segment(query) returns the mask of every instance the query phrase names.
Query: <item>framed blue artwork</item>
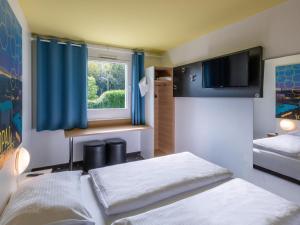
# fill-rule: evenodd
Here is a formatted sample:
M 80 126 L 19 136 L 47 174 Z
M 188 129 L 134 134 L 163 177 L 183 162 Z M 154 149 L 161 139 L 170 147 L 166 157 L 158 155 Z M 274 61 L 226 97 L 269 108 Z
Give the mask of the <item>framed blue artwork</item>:
M 299 64 L 285 65 L 276 67 L 276 118 L 284 118 L 289 119 L 300 120 L 300 62 Z
M 8 3 L 7 0 L 0 0 L 0 168 L 2 166 L 6 153 L 10 152 L 17 148 L 22 143 L 22 29 L 18 21 Z

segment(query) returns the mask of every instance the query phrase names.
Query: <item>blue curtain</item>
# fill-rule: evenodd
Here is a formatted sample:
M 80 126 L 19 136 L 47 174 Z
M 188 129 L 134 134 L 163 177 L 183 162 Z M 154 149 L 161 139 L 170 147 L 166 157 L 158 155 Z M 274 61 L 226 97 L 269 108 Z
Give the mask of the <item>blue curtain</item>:
M 142 52 L 134 52 L 133 56 L 132 57 L 132 105 L 131 113 L 132 111 L 132 124 L 135 125 L 144 125 L 145 123 L 145 101 L 143 96 L 142 98 L 139 88 L 139 81 L 143 78 L 144 74 L 144 53 Z
M 66 129 L 79 128 L 87 128 L 87 49 L 86 45 L 77 46 L 73 45 L 69 42 L 65 44 L 58 43 L 58 40 L 52 39 L 48 42 L 44 41 L 39 38 L 37 38 L 36 48 L 37 64 L 37 131 Z

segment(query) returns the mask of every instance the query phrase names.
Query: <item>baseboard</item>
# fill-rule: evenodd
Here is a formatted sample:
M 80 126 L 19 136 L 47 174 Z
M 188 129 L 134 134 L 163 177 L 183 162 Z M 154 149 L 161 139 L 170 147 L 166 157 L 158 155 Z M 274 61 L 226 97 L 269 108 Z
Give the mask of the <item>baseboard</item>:
M 59 171 L 68 170 L 69 166 L 69 163 L 65 163 L 63 164 L 59 164 L 42 167 L 35 168 L 31 169 L 31 172 L 39 171 L 41 170 L 52 169 L 54 171 Z M 130 152 L 132 153 L 127 153 L 126 155 L 129 160 L 127 161 L 132 161 L 144 159 L 141 156 L 141 152 Z M 83 164 L 83 163 L 82 159 L 81 161 L 77 161 L 73 162 L 73 166 L 75 170 L 77 169 L 81 169 Z
M 69 163 L 66 163 L 62 164 L 57 164 L 43 167 L 39 167 L 31 169 L 31 173 L 32 172 L 43 170 L 50 169 L 57 170 L 61 170 L 63 168 L 69 168 Z M 73 162 L 73 167 L 75 168 L 79 167 L 83 165 L 83 161 L 82 160 L 80 161 Z
M 298 180 L 294 178 L 278 173 L 268 169 L 262 167 L 254 164 L 253 167 L 253 168 L 267 173 L 278 177 L 293 183 L 300 185 L 300 180 Z

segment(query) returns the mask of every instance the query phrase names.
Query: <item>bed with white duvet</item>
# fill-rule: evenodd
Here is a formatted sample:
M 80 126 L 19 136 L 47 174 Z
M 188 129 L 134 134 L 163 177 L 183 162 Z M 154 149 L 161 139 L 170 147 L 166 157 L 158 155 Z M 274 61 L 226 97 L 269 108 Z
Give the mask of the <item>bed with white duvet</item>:
M 96 195 L 103 206 L 107 215 L 119 214 L 141 208 L 179 194 L 207 186 L 217 182 L 227 180 L 231 178 L 232 174 L 229 170 L 200 158 L 188 152 L 175 154 L 156 158 L 107 167 L 91 170 L 89 171 L 94 187 Z
M 143 214 L 138 215 L 121 219 L 113 223 L 113 225 L 300 225 L 300 206 L 294 203 L 288 201 L 278 196 L 240 179 L 234 179 L 207 191 L 160 208 L 149 211 Z
M 140 169 L 138 175 L 131 174 L 130 169 L 126 177 L 122 172 L 121 167 L 114 167 L 116 170 L 107 171 L 108 167 L 100 173 L 96 170 L 99 181 L 95 181 L 95 177 L 88 178 L 92 183 L 92 187 L 90 187 L 90 194 L 94 194 L 98 206 L 88 206 L 91 210 L 98 225 L 106 224 L 121 225 L 255 225 L 300 225 L 300 206 L 284 199 L 263 189 L 240 179 L 220 180 L 216 183 L 212 182 L 210 185 L 206 185 L 168 197 L 163 194 L 158 202 L 157 198 L 154 204 L 143 196 L 152 195 L 153 186 L 156 185 L 156 189 L 169 190 L 169 185 L 176 181 L 175 184 L 182 183 L 184 186 L 191 176 L 179 174 L 169 174 L 171 177 L 166 181 L 164 175 L 162 180 L 152 177 L 153 181 L 147 186 L 138 183 L 137 180 L 150 179 L 145 173 L 149 168 L 145 165 L 145 161 L 141 161 L 138 168 L 129 164 L 133 172 L 136 171 L 142 164 L 144 169 Z M 191 173 L 194 181 L 198 179 L 190 170 L 190 166 L 196 170 L 200 169 L 192 163 L 195 156 L 189 153 L 184 153 L 165 157 L 167 158 L 160 158 L 158 164 L 162 163 L 171 166 L 163 160 L 169 160 L 177 165 L 179 161 L 187 166 L 186 174 Z M 107 213 L 107 205 L 114 206 L 113 201 L 107 201 L 107 195 L 109 199 L 116 200 L 117 205 L 121 202 L 124 209 L 122 213 Z M 220 173 L 220 171 L 213 173 L 207 163 L 207 167 L 202 165 L 202 177 L 208 176 L 210 179 Z M 152 175 L 161 176 L 155 173 L 163 167 L 158 166 L 153 168 Z M 127 179 L 131 180 L 133 185 L 131 189 L 126 185 L 131 183 L 125 180 Z M 97 207 L 101 207 L 101 214 L 97 213 Z M 147 160 L 151 165 L 153 165 L 153 161 Z M 141 201 L 147 207 L 140 205 Z M 117 189 L 118 184 L 122 190 Z M 110 181 L 113 177 L 117 180 Z M 92 202 L 88 200 L 87 205 Z M 104 173 L 106 177 L 102 179 Z M 110 191 L 114 193 L 106 193 Z M 200 162 L 195 159 L 195 162 Z M 106 179 L 109 179 L 106 184 Z
M 232 175 L 230 171 L 214 164 L 201 159 L 190 153 L 183 153 L 152 159 L 112 166 L 92 171 L 93 176 L 81 176 L 81 171 L 66 172 L 47 174 L 37 177 L 22 183 L 17 191 L 13 193 L 11 199 L 4 211 L 0 221 L 0 225 L 68 225 L 73 223 L 75 225 L 109 225 L 117 219 L 145 212 L 151 209 L 166 205 L 213 187 L 230 179 Z M 98 196 L 105 196 L 104 201 Z
M 207 177 L 220 177 L 219 172 L 228 173 L 226 169 L 216 166 L 206 166 L 199 168 L 191 162 L 196 156 L 185 154 L 177 154 L 183 164 L 178 163 L 184 168 L 184 164 L 189 164 L 198 172 L 193 173 L 188 165 L 186 172 L 193 176 L 184 175 L 183 170 L 181 175 L 169 174 L 170 178 L 166 180 L 160 180 L 163 185 L 156 185 L 173 193 L 179 187 L 178 183 L 192 188 L 188 190 L 180 188 L 181 192 L 171 195 L 157 195 L 163 197 L 154 202 L 144 201 L 142 208 L 139 204 L 142 200 L 135 202 L 130 199 L 135 198 L 144 198 L 152 188 L 140 191 L 138 196 L 128 194 L 124 195 L 126 203 L 121 206 L 126 209 L 127 202 L 130 209 L 121 213 L 107 214 L 107 208 L 99 198 L 97 191 L 102 190 L 96 188 L 94 181 L 90 175 L 80 176 L 81 172 L 65 172 L 43 175 L 36 178 L 32 178 L 32 182 L 23 183 L 19 189 L 13 194 L 0 219 L 0 225 L 119 225 L 195 225 L 253 225 L 299 225 L 300 210 L 298 205 L 292 203 L 253 185 L 239 179 L 218 179 L 207 183 Z M 205 178 L 206 184 L 195 188 L 194 185 L 188 186 L 196 180 L 199 184 L 198 173 Z M 115 169 L 107 173 L 112 178 L 118 179 Z M 138 169 L 139 175 L 132 180 L 140 179 L 145 171 Z M 116 166 L 107 167 L 106 169 L 119 167 L 123 168 L 125 164 Z M 170 157 L 173 164 L 177 164 L 174 157 Z M 120 179 L 118 184 L 128 186 Z M 108 189 L 107 183 L 105 183 L 103 191 Z M 144 160 L 140 166 L 149 160 Z M 138 189 L 142 186 L 135 184 Z M 153 184 L 158 183 L 157 179 Z M 133 175 L 128 172 L 128 176 Z
M 253 146 L 254 148 L 276 153 L 284 156 L 300 160 L 300 133 L 298 132 L 293 132 L 295 133 L 290 133 L 273 137 L 263 138 L 254 140 L 253 142 Z
M 283 175 L 293 179 L 296 184 L 300 182 L 300 132 L 292 132 L 287 134 L 272 137 L 257 139 L 253 141 L 253 164 L 257 167 L 264 168 L 269 170 Z
M 149 211 L 155 209 L 174 203 L 178 201 L 195 195 L 206 191 L 219 185 L 227 181 L 222 181 L 191 191 L 187 192 L 168 198 L 147 206 L 134 210 L 128 211 L 128 212 L 111 215 L 107 215 L 103 206 L 99 201 L 95 193 L 93 185 L 91 179 L 89 175 L 85 175 L 81 177 L 81 187 L 84 197 L 82 202 L 85 207 L 91 214 L 91 220 L 95 223 L 92 225 L 110 225 L 117 220 L 124 218 L 141 214 Z

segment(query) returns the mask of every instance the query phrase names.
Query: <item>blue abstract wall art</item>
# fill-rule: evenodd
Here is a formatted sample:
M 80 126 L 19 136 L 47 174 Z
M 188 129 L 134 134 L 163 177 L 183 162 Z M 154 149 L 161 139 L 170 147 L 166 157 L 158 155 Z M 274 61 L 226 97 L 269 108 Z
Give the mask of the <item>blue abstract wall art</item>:
M 6 153 L 16 149 L 20 144 L 22 140 L 22 29 L 18 21 L 8 3 L 7 0 L 0 0 L 0 168 L 2 166 Z
M 276 66 L 276 118 L 285 118 L 289 119 L 300 120 L 300 64 L 294 64 L 290 65 Z

